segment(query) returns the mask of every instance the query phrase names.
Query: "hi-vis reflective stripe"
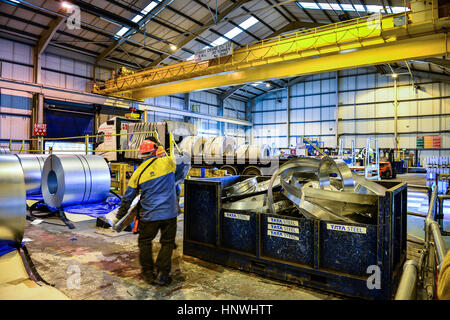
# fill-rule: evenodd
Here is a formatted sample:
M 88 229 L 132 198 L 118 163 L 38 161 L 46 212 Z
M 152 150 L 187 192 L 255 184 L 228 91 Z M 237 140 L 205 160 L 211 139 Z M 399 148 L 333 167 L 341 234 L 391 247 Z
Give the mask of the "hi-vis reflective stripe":
M 366 232 L 367 232 L 365 227 L 350 226 L 346 225 L 327 224 L 327 229 L 330 230 L 345 232 L 350 232 L 355 233 L 366 234 Z
M 299 226 L 299 225 L 298 221 L 294 220 L 281 219 L 281 218 L 268 217 L 267 220 L 269 223 L 273 223 L 285 225 L 292 226 Z
M 285 226 L 280 225 L 268 224 L 268 229 L 282 231 L 293 233 L 299 233 L 299 229 L 297 228 Z
M 270 236 L 272 236 L 284 238 L 294 240 L 299 240 L 299 237 L 296 236 L 291 234 L 278 231 L 270 230 L 268 230 L 267 233 Z
M 250 220 L 250 216 L 249 215 L 241 214 L 226 212 L 224 213 L 224 217 L 236 219 L 248 221 Z

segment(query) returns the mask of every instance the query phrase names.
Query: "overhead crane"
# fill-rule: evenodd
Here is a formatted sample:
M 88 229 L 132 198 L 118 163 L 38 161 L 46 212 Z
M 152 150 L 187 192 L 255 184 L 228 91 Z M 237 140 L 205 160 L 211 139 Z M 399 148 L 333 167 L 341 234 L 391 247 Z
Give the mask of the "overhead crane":
M 433 5 L 414 10 L 396 14 L 382 15 L 381 13 L 346 21 L 283 35 L 248 44 L 244 47 L 236 50 L 230 55 L 205 61 L 187 61 L 166 66 L 142 69 L 127 75 L 120 75 L 106 81 L 104 86 L 94 86 L 93 91 L 96 93 L 140 100 L 153 97 L 258 81 L 354 68 L 438 56 L 447 56 L 450 49 L 449 31 L 450 25 L 450 18 L 438 16 L 437 1 L 433 1 Z

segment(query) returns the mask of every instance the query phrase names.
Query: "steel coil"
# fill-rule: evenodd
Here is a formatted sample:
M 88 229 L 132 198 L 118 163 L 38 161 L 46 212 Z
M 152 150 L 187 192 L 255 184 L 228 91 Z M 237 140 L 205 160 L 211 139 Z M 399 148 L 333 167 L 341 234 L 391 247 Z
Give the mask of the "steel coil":
M 48 155 L 19 154 L 15 156 L 17 156 L 19 160 L 22 167 L 25 180 L 26 190 L 26 195 L 33 195 L 41 193 L 41 188 L 42 172 L 45 161 Z
M 236 151 L 236 158 L 239 159 L 244 159 L 248 158 L 248 150 L 249 146 L 248 144 L 244 144 L 244 145 L 239 146 Z
M 102 202 L 107 198 L 110 188 L 111 180 L 109 168 L 105 160 L 101 156 L 85 155 L 51 155 L 45 160 L 42 176 L 42 192 L 45 203 L 53 207 L 60 208 L 70 205 L 94 203 Z
M 272 151 L 270 146 L 266 144 L 261 144 L 263 145 L 249 145 L 247 152 L 248 156 L 248 159 L 257 161 L 260 160 L 268 160 L 270 159 L 272 155 Z
M 22 240 L 26 223 L 26 199 L 25 182 L 22 168 L 18 158 L 13 155 L 0 155 L 0 239 L 15 241 L 19 246 Z

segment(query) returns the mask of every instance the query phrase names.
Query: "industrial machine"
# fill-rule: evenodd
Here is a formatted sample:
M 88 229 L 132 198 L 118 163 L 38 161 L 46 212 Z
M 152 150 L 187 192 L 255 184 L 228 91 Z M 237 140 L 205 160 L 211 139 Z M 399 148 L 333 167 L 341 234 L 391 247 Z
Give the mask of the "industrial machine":
M 94 147 L 95 153 L 102 156 L 109 162 L 129 162 L 133 163 L 139 160 L 138 151 L 130 151 L 130 149 L 135 150 L 139 149 L 140 144 L 147 136 L 155 136 L 160 141 L 164 148 L 168 148 L 170 144 L 170 135 L 171 133 L 175 142 L 181 141 L 185 136 L 196 135 L 197 132 L 194 124 L 167 120 L 159 122 L 145 122 L 139 119 L 133 119 L 121 117 L 115 117 L 99 125 L 98 131 L 98 137 Z

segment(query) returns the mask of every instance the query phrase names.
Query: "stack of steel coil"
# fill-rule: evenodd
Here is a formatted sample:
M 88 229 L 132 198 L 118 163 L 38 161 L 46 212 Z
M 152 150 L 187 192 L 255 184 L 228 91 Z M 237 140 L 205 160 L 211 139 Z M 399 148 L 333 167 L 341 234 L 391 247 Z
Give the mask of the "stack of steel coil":
M 109 194 L 111 180 L 109 168 L 105 160 L 101 156 L 85 155 L 51 155 L 45 160 L 42 176 L 42 192 L 45 203 L 53 207 L 59 208 L 70 205 L 96 203 L 104 201 Z

